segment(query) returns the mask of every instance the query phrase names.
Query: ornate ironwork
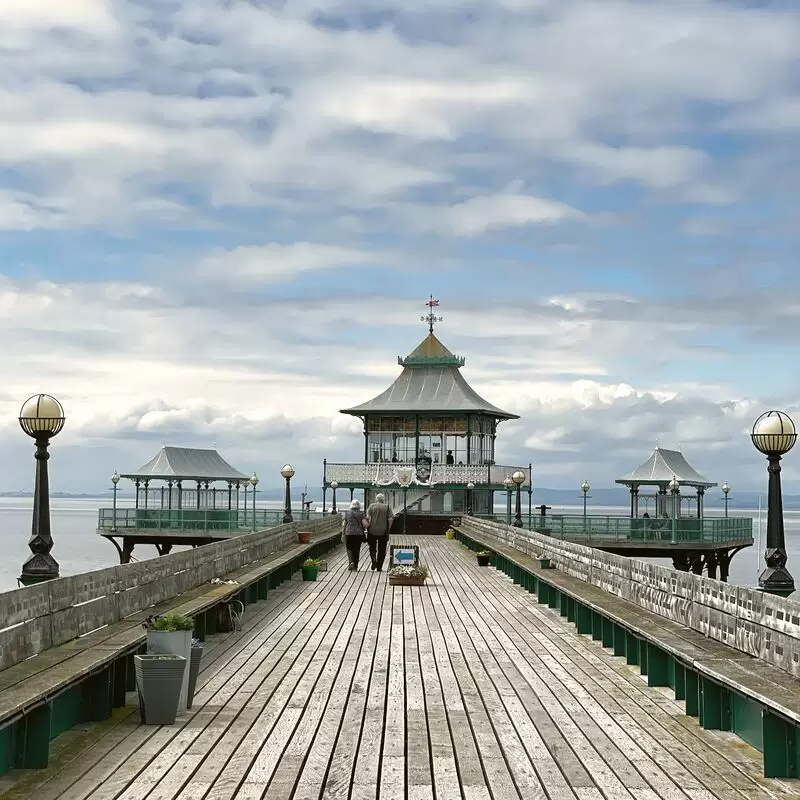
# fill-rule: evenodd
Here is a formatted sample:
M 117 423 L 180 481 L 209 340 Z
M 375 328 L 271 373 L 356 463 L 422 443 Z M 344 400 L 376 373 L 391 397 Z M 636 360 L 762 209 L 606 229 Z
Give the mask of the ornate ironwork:
M 429 309 L 428 313 L 420 318 L 420 320 L 428 323 L 430 335 L 434 333 L 434 323 L 443 321 L 443 317 L 435 315 L 433 309 L 439 306 L 439 300 L 434 298 L 432 294 L 431 294 L 428 301 L 426 301 L 425 306 Z

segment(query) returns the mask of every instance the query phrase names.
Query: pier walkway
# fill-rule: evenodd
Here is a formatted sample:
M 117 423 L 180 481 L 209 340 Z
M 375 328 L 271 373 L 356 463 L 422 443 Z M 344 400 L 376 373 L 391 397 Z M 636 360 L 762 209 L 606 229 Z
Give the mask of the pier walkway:
M 432 571 L 425 587 L 389 587 L 386 576 L 366 569 L 348 573 L 342 546 L 331 552 L 328 569 L 315 584 L 292 579 L 270 593 L 267 600 L 249 606 L 243 631 L 209 637 L 193 709 L 180 715 L 175 727 L 142 727 L 132 700 L 108 722 L 69 731 L 47 769 L 27 772 L 5 795 L 0 778 L 0 798 L 48 800 L 253 800 L 257 798 L 307 800 L 512 800 L 723 800 L 800 797 L 800 780 L 764 779 L 761 754 L 730 733 L 702 729 L 667 688 L 648 687 L 646 678 L 591 637 L 577 634 L 573 625 L 494 568 L 477 568 L 474 557 L 460 542 L 420 536 L 421 559 Z

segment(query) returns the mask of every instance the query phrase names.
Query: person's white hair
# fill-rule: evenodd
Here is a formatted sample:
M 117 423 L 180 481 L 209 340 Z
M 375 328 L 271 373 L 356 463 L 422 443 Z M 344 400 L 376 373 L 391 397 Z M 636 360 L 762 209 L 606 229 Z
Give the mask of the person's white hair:
M 385 501 L 385 497 L 383 493 L 378 493 L 376 496 L 376 502 L 379 502 L 384 503 Z
M 360 501 L 357 499 L 353 499 L 350 504 L 350 510 L 359 510 L 361 507 Z

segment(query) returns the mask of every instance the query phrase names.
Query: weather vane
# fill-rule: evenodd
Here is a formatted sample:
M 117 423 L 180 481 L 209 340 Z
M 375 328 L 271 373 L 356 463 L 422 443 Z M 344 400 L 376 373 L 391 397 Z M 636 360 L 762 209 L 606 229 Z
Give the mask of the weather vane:
M 435 323 L 443 321 L 443 318 L 434 314 L 434 308 L 439 307 L 439 300 L 430 295 L 429 301 L 426 301 L 425 306 L 429 308 L 429 311 L 427 315 L 421 316 L 420 320 L 428 323 L 430 333 L 433 334 Z

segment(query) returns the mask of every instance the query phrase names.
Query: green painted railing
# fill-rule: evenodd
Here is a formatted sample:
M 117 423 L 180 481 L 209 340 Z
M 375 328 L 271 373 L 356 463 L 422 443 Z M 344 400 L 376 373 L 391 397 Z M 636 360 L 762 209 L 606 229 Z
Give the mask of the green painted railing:
M 662 545 L 713 544 L 730 543 L 753 544 L 753 519 L 743 517 L 714 517 L 669 519 L 661 518 L 638 518 L 596 515 L 570 515 L 552 514 L 543 518 L 538 514 L 530 518 L 530 529 L 553 537 L 591 545 L 599 545 L 615 543 L 650 543 Z M 507 522 L 504 515 L 479 515 L 498 522 Z M 527 528 L 529 520 L 527 514 L 522 514 L 523 527 Z
M 123 531 L 169 530 L 192 531 L 225 531 L 236 532 L 268 529 L 282 524 L 284 511 L 274 509 L 255 509 L 255 525 L 253 510 L 205 509 L 157 509 L 127 508 L 109 509 L 105 508 L 98 511 L 98 530 L 111 532 Z M 321 512 L 301 511 L 292 510 L 294 521 L 315 519 L 322 516 Z

